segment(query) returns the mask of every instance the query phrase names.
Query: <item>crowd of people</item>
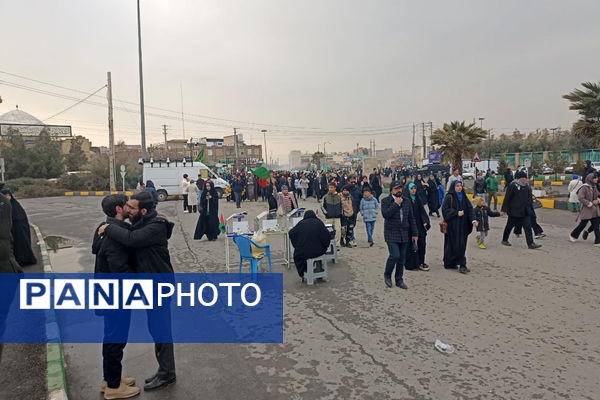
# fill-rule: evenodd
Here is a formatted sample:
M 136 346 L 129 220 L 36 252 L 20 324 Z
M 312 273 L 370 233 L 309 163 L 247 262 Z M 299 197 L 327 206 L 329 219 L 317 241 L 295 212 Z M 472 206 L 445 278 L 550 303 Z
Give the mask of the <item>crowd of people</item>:
M 439 218 L 439 229 L 444 234 L 443 267 L 469 273 L 466 254 L 468 237 L 474 230 L 478 248 L 486 249 L 491 217 L 508 216 L 501 242 L 504 246 L 513 246 L 509 241 L 511 233 L 518 237 L 524 234 L 529 250 L 542 247 L 533 240 L 546 236 L 537 221 L 535 210 L 539 205 L 534 196 L 525 170 L 505 171 L 504 201 L 498 211 L 497 195 L 500 190 L 500 181 L 495 171 L 477 172 L 471 201 L 465 192 L 464 181 L 458 168 L 444 177 L 416 172 L 407 175 L 404 170 L 389 171 L 374 169 L 368 176 L 359 171 L 296 173 L 271 171 L 268 178 L 263 179 L 251 174 L 234 174 L 227 177 L 231 191 L 225 194 L 240 207 L 243 201 L 264 202 L 267 210 L 283 215 L 297 208 L 311 196 L 319 202 L 317 212 L 306 210 L 303 219 L 289 233 L 294 250 L 294 261 L 300 277 L 304 278 L 308 259 L 318 257 L 329 249 L 332 235 L 325 225 L 332 225 L 336 247 L 357 247 L 355 235 L 357 217 L 361 214 L 369 246 L 374 246 L 374 231 L 379 217 L 383 217 L 383 236 L 388 252 L 383 274 L 385 286 L 408 289 L 404 276 L 404 270 L 428 271 L 431 267 L 426 263 L 427 237 L 434 217 Z M 157 213 L 157 195 L 152 181 L 146 181 L 133 196 L 111 195 L 104 198 L 101 205 L 107 219 L 95 230 L 92 251 L 96 258 L 95 273 L 173 273 L 168 246 L 174 224 Z M 9 189 L 0 188 L 0 216 L 3 222 L 0 232 L 0 272 L 21 272 L 21 267 L 38 262 L 32 251 L 28 219 L 25 211 Z M 140 392 L 133 379 L 121 375 L 124 343 L 116 343 L 110 337 L 122 337 L 129 325 L 118 322 L 129 317 L 126 310 L 114 310 L 103 315 L 105 322 L 105 342 L 102 349 L 104 377 L 101 387 L 107 398 L 127 398 Z M 595 232 L 595 246 L 600 246 L 600 189 L 597 171 L 586 160 L 583 175 L 574 175 L 568 187 L 571 209 L 578 213 L 578 223 L 568 238 L 574 241 Z M 197 181 L 184 174 L 182 184 L 184 213 L 199 214 L 193 238 L 199 240 L 206 236 L 209 241 L 217 240 L 219 233 L 219 195 L 212 180 L 198 176 Z M 175 363 L 172 343 L 155 343 L 155 353 L 159 366 L 156 374 L 145 381 L 145 390 L 161 388 L 175 382 Z M 148 324 L 150 333 L 171 316 L 150 314 Z M 392 178 L 389 195 L 384 195 L 382 178 L 386 175 Z M 0 318 L 7 311 L 0 307 Z

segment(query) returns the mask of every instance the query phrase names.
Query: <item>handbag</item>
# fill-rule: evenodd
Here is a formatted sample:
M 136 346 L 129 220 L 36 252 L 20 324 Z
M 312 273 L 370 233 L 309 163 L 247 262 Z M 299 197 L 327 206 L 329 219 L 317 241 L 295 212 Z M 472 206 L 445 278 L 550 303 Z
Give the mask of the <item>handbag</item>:
M 444 234 L 447 233 L 448 228 L 448 224 L 446 220 L 444 220 L 439 223 L 440 228 L 440 232 Z M 451 203 L 451 208 L 453 205 L 453 199 L 452 195 L 450 195 Z

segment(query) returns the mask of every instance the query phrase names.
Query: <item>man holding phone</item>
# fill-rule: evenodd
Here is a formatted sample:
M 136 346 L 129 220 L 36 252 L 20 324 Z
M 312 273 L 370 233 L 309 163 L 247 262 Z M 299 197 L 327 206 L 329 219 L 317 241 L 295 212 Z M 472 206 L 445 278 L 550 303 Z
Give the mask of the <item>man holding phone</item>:
M 411 202 L 404 199 L 402 193 L 403 185 L 401 181 L 393 181 L 390 187 L 391 192 L 389 196 L 385 198 L 381 201 L 381 208 L 384 219 L 384 238 L 388 247 L 389 252 L 384 275 L 385 284 L 389 287 L 393 287 L 391 277 L 392 273 L 395 269 L 395 285 L 403 289 L 408 289 L 403 279 L 403 271 L 407 250 L 412 241 L 417 243 L 418 239 L 418 232 Z

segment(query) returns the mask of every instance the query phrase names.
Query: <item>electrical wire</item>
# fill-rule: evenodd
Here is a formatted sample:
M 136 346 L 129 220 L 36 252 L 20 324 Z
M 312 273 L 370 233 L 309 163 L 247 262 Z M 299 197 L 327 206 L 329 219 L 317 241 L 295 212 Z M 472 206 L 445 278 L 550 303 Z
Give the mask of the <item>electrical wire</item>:
M 53 118 L 69 110 L 85 101 L 97 93 L 101 90 L 107 87 L 107 85 L 105 85 L 100 88 L 86 97 L 78 101 L 74 104 L 59 112 L 43 120 L 44 122 Z

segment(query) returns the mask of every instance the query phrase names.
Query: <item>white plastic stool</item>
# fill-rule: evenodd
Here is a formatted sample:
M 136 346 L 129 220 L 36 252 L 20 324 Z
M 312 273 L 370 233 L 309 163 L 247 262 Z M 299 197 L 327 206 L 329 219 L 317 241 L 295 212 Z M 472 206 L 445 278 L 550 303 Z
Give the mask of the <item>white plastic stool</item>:
M 307 270 L 303 277 L 308 285 L 313 285 L 315 280 L 320 278 L 327 282 L 328 280 L 328 271 L 327 260 L 325 255 L 315 258 L 307 260 Z

